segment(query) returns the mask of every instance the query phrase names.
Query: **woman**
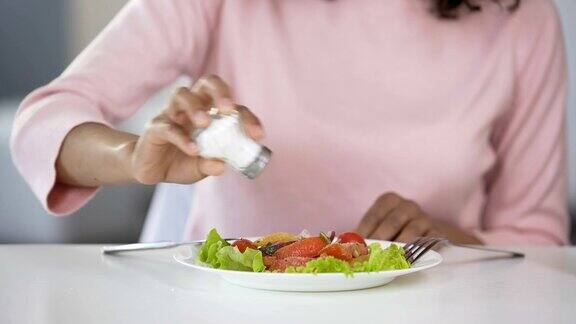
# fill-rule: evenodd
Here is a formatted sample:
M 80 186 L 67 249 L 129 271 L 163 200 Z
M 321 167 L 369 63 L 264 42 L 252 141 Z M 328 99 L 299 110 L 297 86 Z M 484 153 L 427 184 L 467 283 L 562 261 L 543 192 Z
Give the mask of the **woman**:
M 566 87 L 565 57 L 558 19 L 552 1 L 532 0 L 505 2 L 452 0 L 328 1 L 134 0 L 57 80 L 29 95 L 23 102 L 15 122 L 12 144 L 15 163 L 47 210 L 58 215 L 71 214 L 89 200 L 100 186 L 129 183 L 198 183 L 186 238 L 200 238 L 213 226 L 228 236 L 247 236 L 276 231 L 356 230 L 372 238 L 406 241 L 420 235 L 440 235 L 465 244 L 566 244 L 568 230 L 564 111 Z M 212 106 L 241 111 L 248 134 L 274 150 L 273 162 L 255 182 L 233 172 L 224 173 L 223 162 L 198 158 L 198 148 L 187 135 L 191 127 L 205 127 L 211 122 L 205 110 Z M 183 74 L 197 81 L 189 88 L 181 88 L 140 137 L 116 130 L 111 126 L 133 114 L 150 95 Z

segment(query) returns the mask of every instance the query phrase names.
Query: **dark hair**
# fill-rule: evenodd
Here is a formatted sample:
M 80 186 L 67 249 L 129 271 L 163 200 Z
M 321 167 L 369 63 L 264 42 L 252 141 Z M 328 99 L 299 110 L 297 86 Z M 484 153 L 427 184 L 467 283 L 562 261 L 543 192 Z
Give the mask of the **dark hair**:
M 473 12 L 477 12 L 481 10 L 481 6 L 479 5 L 477 1 L 469 0 L 433 0 L 433 4 L 432 11 L 440 18 L 449 19 L 453 19 L 457 18 L 457 13 L 460 8 L 464 6 L 468 11 Z M 491 1 L 499 4 L 507 10 L 511 12 L 516 10 L 520 5 L 521 0 L 511 0 L 509 5 L 503 5 L 500 0 L 491 0 Z

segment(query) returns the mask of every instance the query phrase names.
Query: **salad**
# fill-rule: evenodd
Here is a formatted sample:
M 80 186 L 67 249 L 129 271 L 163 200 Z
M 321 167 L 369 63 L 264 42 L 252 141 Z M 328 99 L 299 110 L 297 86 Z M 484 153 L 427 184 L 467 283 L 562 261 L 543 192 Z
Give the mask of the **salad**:
M 354 232 L 345 232 L 336 236 L 335 232 L 321 233 L 317 236 L 311 236 L 305 231 L 299 235 L 282 232 L 274 233 L 253 241 L 246 239 L 238 239 L 231 244 L 222 238 L 216 230 L 212 228 L 200 249 L 197 257 L 199 262 L 210 267 L 219 269 L 256 272 L 314 273 L 342 273 L 349 275 L 358 272 L 371 272 L 406 269 L 411 267 L 404 256 L 404 249 L 394 243 L 383 249 L 379 243 L 374 243 L 367 245 L 363 237 Z

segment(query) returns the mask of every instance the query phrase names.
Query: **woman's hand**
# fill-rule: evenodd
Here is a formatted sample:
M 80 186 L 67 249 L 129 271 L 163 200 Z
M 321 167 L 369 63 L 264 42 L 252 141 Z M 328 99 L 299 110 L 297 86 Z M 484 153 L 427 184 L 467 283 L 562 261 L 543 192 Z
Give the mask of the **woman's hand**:
M 376 239 L 405 242 L 408 242 L 417 237 L 426 236 L 445 237 L 456 243 L 482 244 L 477 238 L 452 225 L 433 219 L 428 215 L 414 202 L 406 199 L 394 193 L 386 193 L 378 198 L 365 215 L 358 227 L 357 231 L 365 237 Z
M 216 106 L 225 112 L 234 109 L 239 112 L 243 120 L 246 133 L 256 140 L 261 139 L 264 134 L 259 120 L 245 107 L 234 104 L 228 86 L 217 76 L 208 76 L 200 79 L 191 89 L 181 88 L 174 95 L 168 107 L 159 115 L 149 122 L 144 133 L 141 137 L 114 129 L 99 123 L 84 123 L 73 128 L 65 138 L 56 162 L 57 182 L 61 184 L 86 187 L 96 187 L 104 185 L 134 183 L 155 184 L 161 182 L 192 183 L 211 175 L 219 175 L 225 170 L 223 161 L 210 160 L 199 157 L 198 148 L 191 138 L 190 134 L 193 127 L 207 127 L 211 120 L 207 113 L 208 108 Z
M 244 106 L 235 105 L 228 86 L 223 80 L 216 76 L 202 77 L 192 88 L 180 88 L 173 96 L 169 105 L 164 111 L 149 122 L 144 133 L 135 144 L 131 153 L 130 171 L 136 181 L 146 184 L 155 184 L 161 182 L 184 183 L 193 183 L 202 179 L 207 176 L 214 176 L 222 174 L 225 169 L 224 161 L 200 158 L 198 147 L 190 136 L 192 128 L 206 128 L 212 120 L 206 112 L 212 107 L 218 107 L 224 112 L 236 109 L 242 117 L 245 129 L 248 135 L 257 140 L 263 137 L 263 129 L 257 117 Z

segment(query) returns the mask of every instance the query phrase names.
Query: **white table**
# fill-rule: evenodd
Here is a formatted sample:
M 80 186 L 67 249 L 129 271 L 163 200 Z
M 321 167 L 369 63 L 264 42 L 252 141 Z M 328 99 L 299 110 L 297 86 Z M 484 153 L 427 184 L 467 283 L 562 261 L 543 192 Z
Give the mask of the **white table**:
M 321 293 L 290 293 L 252 290 L 231 285 L 214 276 L 181 266 L 171 259 L 171 250 L 144 252 L 119 256 L 101 256 L 99 245 L 0 245 L 0 323 L 251 323 L 351 323 L 355 324 L 374 323 L 576 323 L 576 248 L 522 248 L 528 254 L 526 259 L 496 259 L 480 261 L 483 255 L 453 248 L 442 250 L 446 261 L 438 267 L 398 279 L 383 287 L 351 292 Z

